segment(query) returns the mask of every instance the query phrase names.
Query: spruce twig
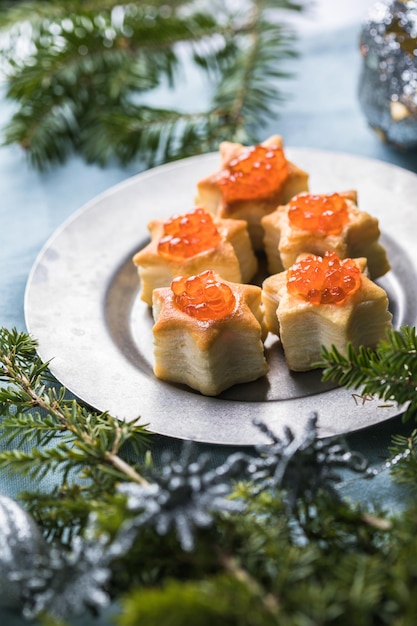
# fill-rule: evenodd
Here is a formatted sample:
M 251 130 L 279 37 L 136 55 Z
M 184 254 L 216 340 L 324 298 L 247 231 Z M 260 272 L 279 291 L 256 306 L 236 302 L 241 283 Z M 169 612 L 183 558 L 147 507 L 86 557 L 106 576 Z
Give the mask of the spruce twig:
M 124 164 L 138 158 L 147 166 L 218 148 L 221 140 L 255 140 L 265 122 L 277 113 L 282 100 L 280 81 L 290 75 L 281 68 L 286 60 L 295 55 L 295 36 L 283 22 L 276 10 L 301 11 L 304 4 L 285 0 L 247 0 L 246 10 L 233 11 L 226 2 L 207 7 L 191 0 L 178 1 L 167 6 L 164 0 L 148 0 L 144 3 L 121 3 L 116 0 L 71 0 L 66 3 L 51 1 L 46 12 L 43 2 L 21 2 L 12 7 L 7 3 L 0 4 L 0 25 L 7 35 L 0 58 L 7 71 L 7 97 L 18 105 L 5 130 L 5 144 L 19 143 L 26 151 L 30 162 L 39 168 L 62 162 L 75 150 L 88 161 L 104 164 L 115 158 Z M 186 111 L 149 104 L 145 98 L 162 85 L 174 88 L 182 86 L 184 63 L 178 47 L 187 51 L 187 63 L 196 65 L 207 83 L 207 92 L 214 94 L 203 98 L 201 111 Z M 17 56 L 18 43 L 29 36 L 27 51 Z
M 66 397 L 63 389 L 58 390 L 49 384 L 51 380 L 47 367 L 36 354 L 36 343 L 28 335 L 12 330 L 0 329 L 0 379 L 9 384 L 0 390 L 0 409 L 4 417 L 2 423 L 2 437 L 10 442 L 18 436 L 30 440 L 34 438 L 40 443 L 48 443 L 53 437 L 61 437 L 54 448 L 38 450 L 35 446 L 29 453 L 4 451 L 0 455 L 0 466 L 7 467 L 12 461 L 24 471 L 35 473 L 46 472 L 49 464 L 62 465 L 69 468 L 73 465 L 82 465 L 88 461 L 95 466 L 109 466 L 116 471 L 116 476 L 124 476 L 128 479 L 139 484 L 147 484 L 146 480 L 129 464 L 120 457 L 120 450 L 127 441 L 140 440 L 146 433 L 145 429 L 138 426 L 136 422 L 126 423 L 118 420 L 105 413 L 99 414 L 88 411 L 74 400 Z M 36 410 L 45 412 L 44 420 L 39 413 L 31 414 Z M 67 435 L 62 441 L 62 434 Z
M 417 415 L 417 333 L 414 327 L 405 326 L 397 330 L 388 331 L 386 338 L 380 342 L 375 350 L 361 346 L 356 352 L 350 344 L 346 355 L 342 355 L 334 346 L 330 349 L 323 348 L 322 355 L 322 360 L 318 365 L 323 368 L 323 381 L 331 380 L 347 388 L 362 389 L 364 394 L 372 395 L 384 401 L 395 401 L 403 411 L 404 420 L 415 419 Z
M 413 501 L 404 513 L 391 516 L 371 506 L 358 506 L 333 495 L 336 471 L 347 464 L 359 471 L 364 469 L 357 454 L 350 454 L 337 442 L 321 442 L 316 436 L 314 415 L 298 444 L 290 432 L 281 440 L 270 431 L 272 441 L 250 456 L 241 452 L 232 454 L 222 466 L 212 469 L 207 455 L 201 455 L 188 443 L 180 456 L 174 454 L 164 457 L 161 468 L 146 468 L 147 484 L 139 482 L 105 457 L 104 450 L 119 456 L 122 444 L 142 434 L 137 424 L 132 431 L 117 430 L 108 415 L 96 415 L 68 400 L 62 390 L 49 394 L 49 386 L 54 383 L 46 366 L 36 355 L 36 343 L 24 333 L 0 330 L 0 379 L 6 386 L 0 390 L 2 425 L 13 439 L 28 427 L 27 441 L 37 442 L 35 434 L 39 426 L 39 440 L 44 442 L 49 426 L 57 448 L 64 442 L 59 454 L 76 465 L 72 452 L 88 465 L 86 475 L 98 468 L 95 485 L 63 485 L 51 494 L 25 494 L 24 501 L 30 504 L 49 537 L 64 539 L 62 549 L 53 544 L 47 560 L 31 563 L 28 570 L 19 571 L 17 561 L 13 580 L 30 591 L 25 610 L 33 616 L 41 610 L 61 615 L 62 606 L 70 612 L 79 610 L 78 592 L 85 606 L 99 609 L 110 596 L 121 600 L 121 610 L 113 619 L 120 626 L 163 623 L 168 614 L 173 625 L 222 622 L 237 626 L 303 623 L 348 626 L 352 624 L 413 623 L 415 612 L 416 507 Z M 340 375 L 347 374 L 346 382 L 359 380 L 353 370 L 373 364 L 369 372 L 387 369 L 381 365 L 386 358 L 395 361 L 400 373 L 415 366 L 415 332 L 404 328 L 399 335 L 389 336 L 379 349 L 380 361 L 370 352 L 360 363 L 328 353 Z M 408 438 L 396 438 L 393 463 L 399 458 L 405 484 L 417 483 L 416 433 Z M 23 453 L 22 464 L 37 454 L 47 467 L 54 454 L 46 449 Z M 102 479 L 105 465 L 112 472 L 109 483 Z M 32 420 L 33 410 L 46 414 L 44 423 L 40 414 Z M 232 491 L 233 479 L 245 479 Z

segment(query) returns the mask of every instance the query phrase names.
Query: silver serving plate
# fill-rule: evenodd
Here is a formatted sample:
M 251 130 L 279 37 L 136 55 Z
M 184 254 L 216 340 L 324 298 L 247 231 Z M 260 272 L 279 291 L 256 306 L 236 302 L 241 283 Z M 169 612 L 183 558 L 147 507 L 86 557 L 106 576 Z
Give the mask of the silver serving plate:
M 139 417 L 153 432 L 177 438 L 216 444 L 251 445 L 266 441 L 254 420 L 262 420 L 279 435 L 287 425 L 297 434 L 303 429 L 312 410 L 318 413 L 319 436 L 323 437 L 355 431 L 391 418 L 401 412 L 397 405 L 321 382 L 321 372 L 289 373 L 279 342 L 270 335 L 266 344 L 270 373 L 256 382 L 235 386 L 215 398 L 203 396 L 185 387 L 160 381 L 153 375 L 152 320 L 150 309 L 138 298 L 139 280 L 131 256 L 149 241 L 147 224 L 151 219 L 164 218 L 190 210 L 194 205 L 196 182 L 218 167 L 219 154 L 207 154 L 158 167 L 133 177 L 98 196 L 77 212 L 57 230 L 42 249 L 29 276 L 25 296 L 25 314 L 28 331 L 38 340 L 40 357 L 51 362 L 51 370 L 58 380 L 80 399 L 100 411 L 106 410 L 124 421 Z M 378 218 L 392 270 L 377 282 L 387 290 L 396 328 L 406 324 L 415 325 L 417 317 L 415 231 L 417 227 L 417 176 L 396 166 L 351 155 L 306 149 L 286 148 L 287 157 L 310 174 L 310 190 L 319 193 L 356 189 L 359 195 L 359 207 Z

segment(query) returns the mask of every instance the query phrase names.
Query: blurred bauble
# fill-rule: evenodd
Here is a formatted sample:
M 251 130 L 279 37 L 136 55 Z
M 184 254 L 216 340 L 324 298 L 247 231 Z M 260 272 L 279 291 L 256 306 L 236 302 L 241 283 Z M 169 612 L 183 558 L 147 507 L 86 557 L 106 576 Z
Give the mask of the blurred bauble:
M 46 551 L 46 544 L 40 531 L 32 517 L 12 499 L 0 494 L 0 606 L 10 608 L 20 606 L 21 602 L 22 583 L 20 579 L 20 573 L 34 569 L 38 560 Z
M 367 19 L 362 26 L 360 44 L 360 48 L 363 60 L 359 88 L 359 101 L 368 123 L 384 141 L 402 149 L 417 149 L 417 0 L 380 0 L 371 7 Z

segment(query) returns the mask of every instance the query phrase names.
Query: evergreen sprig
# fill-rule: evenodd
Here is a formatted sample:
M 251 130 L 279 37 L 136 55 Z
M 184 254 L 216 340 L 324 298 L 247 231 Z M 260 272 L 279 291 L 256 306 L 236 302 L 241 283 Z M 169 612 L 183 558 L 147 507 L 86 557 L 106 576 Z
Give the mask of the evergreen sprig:
M 143 477 L 120 456 L 120 451 L 128 446 L 137 455 L 144 449 L 146 439 L 149 434 L 145 426 L 139 425 L 138 421 L 122 422 L 106 413 L 97 413 L 79 403 L 67 393 L 65 389 L 51 383 L 52 379 L 48 369 L 48 363 L 43 363 L 36 352 L 36 343 L 28 334 L 2 328 L 0 332 L 0 379 L 4 384 L 0 389 L 0 409 L 2 417 L 0 439 L 8 446 L 19 441 L 19 448 L 0 452 L 0 468 L 7 471 L 18 471 L 33 478 L 45 476 L 49 471 L 58 469 L 62 471 L 64 485 L 70 471 L 77 470 L 94 482 L 94 469 L 111 478 L 113 484 L 125 476 L 141 485 Z M 46 447 L 55 439 L 54 447 Z M 28 451 L 21 450 L 22 446 L 29 447 Z M 83 470 L 87 464 L 88 470 Z
M 295 55 L 295 37 L 291 29 L 282 22 L 281 10 L 300 11 L 304 4 L 287 0 L 248 0 L 237 10 L 220 1 L 206 6 L 199 2 L 184 0 L 168 4 L 163 0 L 149 0 L 139 3 L 110 0 L 71 0 L 67 2 L 42 2 L 0 3 L 0 25 L 6 33 L 0 56 L 7 78 L 7 97 L 18 105 L 5 129 L 5 144 L 18 143 L 26 150 L 31 163 L 40 168 L 63 161 L 75 150 L 87 160 L 104 164 L 115 158 L 125 164 L 136 158 L 148 166 L 217 148 L 220 140 L 255 140 L 264 122 L 277 114 L 282 101 L 281 80 L 289 75 L 284 65 L 286 60 Z M 185 66 L 192 64 L 198 68 L 207 86 L 200 110 L 193 110 L 193 103 L 188 107 L 164 108 L 156 98 L 152 105 L 152 94 L 157 87 L 181 89 Z M 22 40 L 28 44 L 22 52 Z
M 231 453 L 221 465 L 214 468 L 194 444 L 186 443 L 180 455 L 167 454 L 158 466 L 150 461 L 147 428 L 118 422 L 106 413 L 95 413 L 72 398 L 53 379 L 36 353 L 36 342 L 26 334 L 0 328 L 0 392 L 2 437 L 8 448 L 0 454 L 1 468 L 36 476 L 59 468 L 61 479 L 52 490 L 30 492 L 21 495 L 49 542 L 34 555 L 28 554 L 24 567 L 9 559 L 9 579 L 21 590 L 23 614 L 31 618 L 41 615 L 46 623 L 62 625 L 67 617 L 90 609 L 101 610 L 114 598 L 119 605 L 111 619 L 120 626 L 165 624 L 167 614 L 172 626 L 188 623 L 204 626 L 217 621 L 235 626 L 314 624 L 345 626 L 394 623 L 412 625 L 415 618 L 416 505 L 411 498 L 395 516 L 374 507 L 347 502 L 338 488 L 341 480 L 337 470 L 349 468 L 372 480 L 363 458 L 351 451 L 340 438 L 323 441 L 317 438 L 316 415 L 312 413 L 304 433 L 297 437 L 289 430 L 279 437 L 262 423 L 258 425 L 271 441 L 250 452 Z M 406 328 L 389 335 L 375 353 L 368 352 L 343 359 L 327 351 L 333 373 L 344 377 L 345 383 L 366 384 L 370 375 L 374 386 L 384 373 L 414 369 L 416 331 Z M 417 437 L 414 431 L 409 437 L 394 437 L 391 457 L 384 465 L 401 484 L 417 485 Z M 30 469 L 38 464 L 47 469 Z M 410 378 L 402 378 L 408 388 Z
M 417 414 L 417 335 L 415 327 L 404 326 L 398 330 L 389 330 L 385 339 L 380 342 L 375 350 L 361 346 L 358 351 L 354 350 L 351 343 L 348 347 L 347 355 L 343 355 L 334 346 L 330 349 L 322 348 L 322 362 L 318 364 L 323 367 L 323 380 L 336 382 L 347 388 L 362 389 L 365 395 L 369 394 L 387 402 L 395 401 L 403 411 L 404 420 L 415 419 Z

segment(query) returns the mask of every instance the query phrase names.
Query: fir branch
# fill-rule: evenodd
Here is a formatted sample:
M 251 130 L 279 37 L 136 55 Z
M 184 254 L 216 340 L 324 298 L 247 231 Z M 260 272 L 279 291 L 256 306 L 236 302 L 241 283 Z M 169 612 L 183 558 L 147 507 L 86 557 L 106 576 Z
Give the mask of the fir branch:
M 24 491 L 19 495 L 19 499 L 41 527 L 44 535 L 49 541 L 59 540 L 63 543 L 68 542 L 74 537 L 80 534 L 80 530 L 85 527 L 92 510 L 97 509 L 109 498 L 105 494 L 111 493 L 112 485 L 105 482 L 96 483 L 88 485 L 80 481 L 71 484 L 67 483 L 54 487 L 50 492 L 40 491 Z
M 45 19 L 56 19 L 64 17 L 77 12 L 83 9 L 91 13 L 97 13 L 98 9 L 104 11 L 108 11 L 119 5 L 117 5 L 114 0 L 100 0 L 99 5 L 97 0 L 61 0 L 0 0 L 0 27 L 10 27 L 18 23 L 23 22 L 29 18 L 32 24 L 36 24 L 41 22 Z M 175 8 L 185 7 L 194 0 L 171 0 L 170 5 Z M 145 6 L 149 8 L 153 7 L 158 8 L 161 6 L 160 0 L 147 0 Z M 134 6 L 134 2 L 127 2 L 126 5 Z
M 217 567 L 213 563 L 202 572 L 198 570 L 199 552 L 193 553 L 187 567 L 182 569 L 181 576 L 167 575 L 152 584 L 132 586 L 124 596 L 121 612 L 117 619 L 118 624 L 126 626 L 140 622 L 150 625 L 164 622 L 164 615 L 170 614 L 173 624 L 195 623 L 208 624 L 216 620 L 236 626 L 268 626 L 272 624 L 323 624 L 384 623 L 391 610 L 392 574 L 382 565 L 388 554 L 381 547 L 390 535 L 390 530 L 365 526 L 360 511 L 352 513 L 350 509 L 341 505 L 337 508 L 323 494 L 316 499 L 317 523 L 317 536 L 312 535 L 309 540 L 300 542 L 294 533 L 292 516 L 288 516 L 279 494 L 264 493 L 248 496 L 246 515 L 218 520 L 219 532 L 207 538 L 207 544 L 220 551 Z M 233 550 L 233 558 L 224 551 L 226 547 Z
M 48 415 L 43 415 L 33 411 L 29 414 L 25 413 L 14 413 L 10 416 L 5 415 L 2 419 L 1 423 L 0 440 L 6 447 L 16 444 L 20 444 L 23 437 L 27 444 L 35 444 L 38 446 L 48 445 L 58 434 L 64 432 L 64 428 L 61 424 L 57 424 L 56 420 Z M 11 395 L 8 395 L 9 400 Z
M 187 442 L 181 455 L 165 455 L 159 468 L 142 462 L 141 482 L 105 456 L 106 450 L 119 456 L 120 449 L 144 434 L 137 425 L 120 429 L 109 415 L 93 413 L 68 398 L 64 390 L 54 388 L 46 365 L 36 356 L 36 343 L 27 334 L 0 329 L 0 376 L 5 386 L 0 392 L 4 428 L 15 444 L 18 436 L 27 443 L 44 439 L 49 428 L 54 448 L 6 451 L 0 463 L 27 471 L 31 463 L 45 463 L 45 467 L 78 468 L 78 460 L 86 466 L 81 484 L 62 484 L 49 493 L 28 493 L 22 496 L 49 538 L 63 540 L 22 570 L 13 569 L 13 579 L 24 592 L 23 611 L 32 618 L 48 610 L 55 618 L 80 611 L 79 597 L 83 608 L 101 609 L 112 597 L 122 601 L 120 611 L 114 618 L 119 626 L 141 623 L 148 625 L 163 623 L 168 613 L 173 626 L 186 623 L 209 624 L 216 620 L 235 626 L 269 626 L 277 623 L 330 625 L 413 623 L 417 606 L 414 593 L 417 546 L 415 539 L 416 506 L 413 500 L 407 510 L 394 517 L 368 506 L 353 505 L 334 494 L 338 468 L 350 467 L 355 471 L 366 471 L 364 460 L 336 440 L 320 442 L 317 438 L 315 414 L 299 439 L 288 430 L 282 439 L 260 424 L 272 444 L 260 446 L 252 456 L 244 453 L 231 454 L 223 465 L 211 469 L 207 455 L 196 455 L 196 447 Z M 365 385 L 368 374 L 375 384 L 387 358 L 401 371 L 415 370 L 416 331 L 406 328 L 397 335 L 389 334 L 375 352 L 350 353 L 349 358 L 327 351 L 331 364 L 347 384 L 359 378 L 349 367 L 362 368 L 360 383 Z M 416 433 L 394 440 L 391 468 L 397 467 L 405 484 L 416 484 Z M 233 490 L 233 479 L 242 480 Z
M 397 483 L 406 486 L 409 491 L 414 495 L 417 488 L 417 430 L 413 430 L 409 436 L 399 435 L 393 436 L 390 448 L 390 452 L 392 456 L 392 460 L 390 464 L 390 471 Z
M 70 469 L 88 464 L 105 472 L 114 474 L 114 479 L 125 477 L 139 484 L 146 484 L 145 479 L 128 463 L 120 455 L 120 450 L 129 443 L 138 451 L 145 442 L 147 430 L 135 422 L 120 421 L 106 413 L 94 413 L 71 398 L 67 398 L 65 390 L 49 385 L 51 377 L 47 369 L 47 363 L 43 363 L 36 353 L 36 343 L 27 334 L 2 328 L 0 332 L 0 347 L 1 381 L 11 383 L 0 389 L 0 409 L 5 418 L 2 423 L 2 438 L 10 442 L 20 437 L 21 442 L 34 440 L 45 445 L 58 436 L 55 448 L 39 450 L 35 447 L 28 453 L 3 451 L 0 455 L 0 467 L 12 468 L 34 476 L 44 475 L 51 467 L 59 467 L 64 470 L 64 482 Z M 40 409 L 47 416 L 44 421 L 39 414 Z
M 62 481 L 66 482 L 69 472 L 78 466 L 82 467 L 91 460 L 88 454 L 81 454 L 80 451 L 62 443 L 56 443 L 53 448 L 44 448 L 34 447 L 27 453 L 17 449 L 10 450 L 6 450 L 0 453 L 0 469 L 11 474 L 19 473 L 24 476 L 28 476 L 34 481 L 42 480 L 49 473 L 58 470 L 62 473 Z
M 270 3 L 259 0 L 247 0 L 247 10 L 235 13 L 222 3 L 205 11 L 195 2 L 177 2 L 168 8 L 162 0 L 143 4 L 123 3 L 112 0 L 84 2 L 73 0 L 65 4 L 53 1 L 46 17 L 44 3 L 21 2 L 3 21 L 9 30 L 0 57 L 8 72 L 7 97 L 17 103 L 18 107 L 5 128 L 5 144 L 19 143 L 26 151 L 30 162 L 40 168 L 64 161 L 75 150 L 87 160 L 104 164 L 116 156 L 123 164 L 138 158 L 149 165 L 217 148 L 220 140 L 254 141 L 264 122 L 277 111 L 282 99 L 279 82 L 290 74 L 279 67 L 295 53 L 295 39 L 291 30 L 276 17 L 276 10 L 299 11 L 303 4 L 282 0 Z M 215 95 L 204 104 L 204 111 L 187 112 L 150 106 L 141 101 L 141 94 L 152 94 L 153 88 L 166 84 L 175 88 L 183 78 L 183 62 L 178 53 L 178 43 L 188 50 L 188 57 L 210 78 L 207 87 Z M 26 50 L 19 56 L 16 51 L 25 34 L 31 36 Z
M 395 401 L 404 413 L 404 420 L 415 419 L 417 414 L 417 336 L 415 327 L 404 326 L 399 330 L 392 330 L 387 333 L 386 339 L 381 341 L 375 350 L 368 349 L 362 346 L 356 353 L 350 344 L 346 356 L 340 353 L 334 346 L 330 349 L 323 348 L 322 354 L 323 360 L 318 365 L 323 368 L 323 381 L 331 380 L 347 388 L 362 389 L 364 394 L 369 394 L 388 402 Z
M 113 617 L 118 625 L 162 623 L 168 613 L 173 626 L 187 623 L 206 624 L 221 620 L 233 626 L 265 626 L 298 623 L 349 626 L 353 624 L 392 623 L 412 614 L 414 581 L 416 550 L 414 536 L 416 511 L 392 523 L 384 513 L 354 506 L 333 495 L 338 468 L 348 466 L 359 471 L 364 470 L 363 460 L 335 441 L 318 442 L 314 414 L 303 436 L 297 439 L 288 431 L 282 440 L 262 425 L 272 444 L 259 447 L 255 456 L 239 453 L 230 456 L 222 466 L 211 469 L 207 455 L 196 456 L 196 447 L 187 442 L 181 455 L 165 455 L 161 468 L 143 464 L 146 481 L 141 483 L 105 458 L 106 449 L 118 454 L 122 442 L 129 443 L 131 432 L 118 430 L 107 414 L 95 414 L 45 386 L 46 367 L 36 357 L 36 344 L 28 335 L 2 330 L 0 334 L 2 379 L 12 386 L 3 390 L 6 430 L 21 432 L 27 424 L 32 438 L 44 412 L 48 418 L 41 428 L 41 439 L 46 425 L 59 434 L 52 448 L 9 451 L 2 459 L 25 469 L 32 463 L 44 462 L 46 467 L 76 467 L 79 460 L 86 465 L 85 476 L 93 478 L 78 485 L 62 485 L 49 494 L 24 494 L 24 498 L 49 538 L 62 539 L 24 569 L 14 568 L 13 578 L 24 592 L 22 606 L 26 616 L 35 617 L 46 611 L 58 618 L 79 612 L 81 607 L 99 609 L 113 597 L 121 601 L 121 611 Z M 12 401 L 22 405 L 14 425 Z M 106 463 L 115 474 L 109 478 L 103 468 Z M 232 480 L 241 479 L 234 492 Z M 409 343 L 393 341 L 396 348 Z M 37 410 L 33 426 L 29 417 Z
M 294 43 L 294 34 L 281 23 L 271 20 L 267 10 L 268 2 L 259 1 L 254 3 L 247 26 L 247 38 L 238 48 L 234 63 L 228 67 L 223 76 L 214 98 L 215 106 L 226 113 L 228 123 L 230 127 L 229 132 L 235 133 L 239 130 L 258 127 L 271 116 L 282 96 L 277 90 L 275 86 L 280 79 L 289 77 L 289 73 L 283 71 L 277 63 L 277 59 L 285 59 L 295 56 Z M 299 10 L 301 6 L 292 4 L 290 8 Z M 273 102 L 275 107 L 270 108 Z

